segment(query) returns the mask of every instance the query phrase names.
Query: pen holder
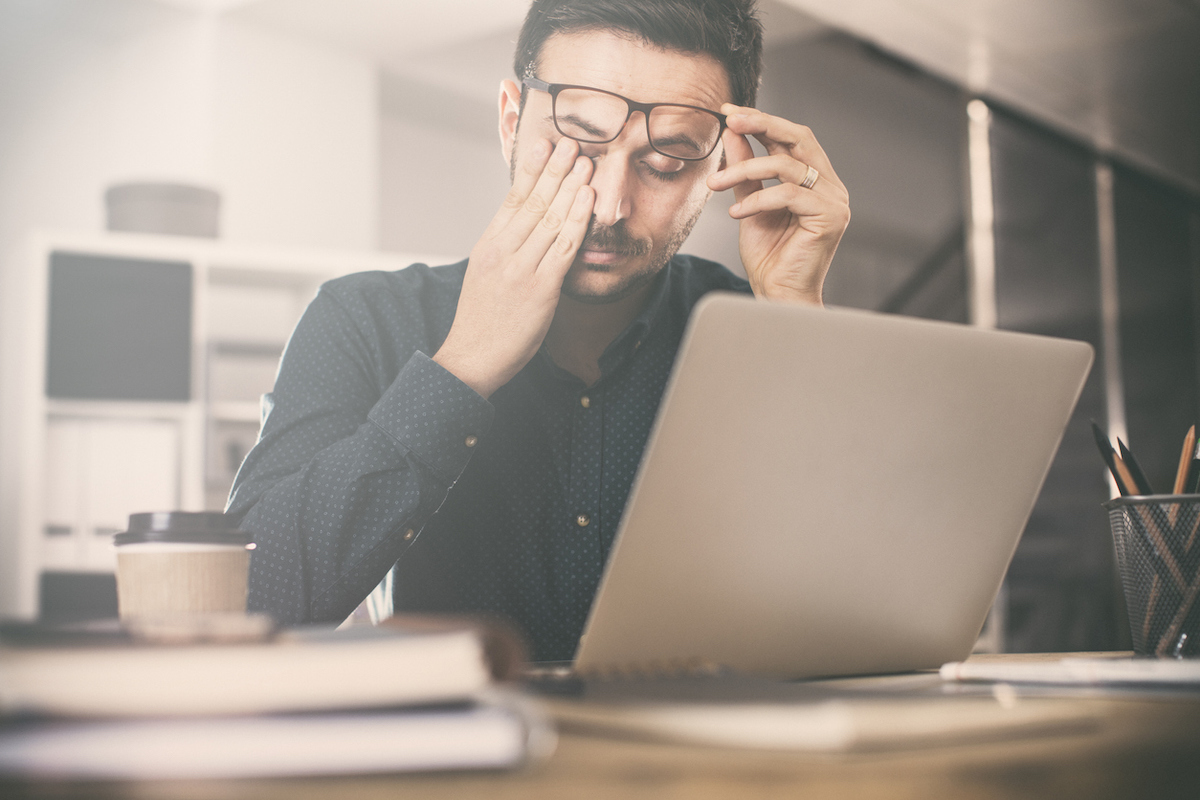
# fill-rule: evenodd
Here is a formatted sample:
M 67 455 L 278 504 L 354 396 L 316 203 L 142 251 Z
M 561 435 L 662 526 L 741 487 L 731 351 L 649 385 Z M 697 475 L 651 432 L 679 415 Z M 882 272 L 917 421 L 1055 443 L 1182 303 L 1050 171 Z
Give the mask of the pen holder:
M 1135 653 L 1143 655 L 1182 657 L 1200 654 L 1200 581 L 1200 495 L 1151 495 L 1116 498 L 1104 504 L 1109 513 L 1117 560 L 1127 604 Z

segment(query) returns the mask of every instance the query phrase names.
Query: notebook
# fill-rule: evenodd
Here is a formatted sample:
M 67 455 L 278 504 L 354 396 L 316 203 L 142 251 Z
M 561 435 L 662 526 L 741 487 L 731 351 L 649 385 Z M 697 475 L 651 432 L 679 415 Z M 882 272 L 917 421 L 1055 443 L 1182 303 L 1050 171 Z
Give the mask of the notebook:
M 704 298 L 693 312 L 575 658 L 576 672 L 676 671 L 711 665 L 782 678 L 882 673 L 931 668 L 967 657 L 978 637 L 1090 369 L 1094 353 L 1086 343 L 852 310 L 816 309 L 717 294 Z

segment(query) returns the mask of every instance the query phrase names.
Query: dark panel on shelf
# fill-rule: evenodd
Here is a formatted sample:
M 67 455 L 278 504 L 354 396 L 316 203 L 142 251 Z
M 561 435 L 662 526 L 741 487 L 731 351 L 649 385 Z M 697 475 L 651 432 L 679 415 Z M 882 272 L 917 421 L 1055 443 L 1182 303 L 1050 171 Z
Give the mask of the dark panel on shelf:
M 49 397 L 98 400 L 186 401 L 190 399 L 192 288 L 192 268 L 190 263 L 106 257 L 55 251 L 50 263 L 46 392 Z
M 1007 650 L 1028 652 L 1113 649 L 1128 639 L 1115 576 L 1111 535 L 1102 504 L 1108 497 L 1104 474 L 1089 428 L 1089 419 L 1105 420 L 1105 403 L 1100 343 L 1101 329 L 1094 163 L 1090 154 L 1041 130 L 997 112 L 991 137 L 996 218 L 997 294 L 999 328 L 1086 341 L 1096 349 L 1097 359 L 1030 519 L 1008 575 L 1010 597 Z
M 45 572 L 40 575 L 39 594 L 39 621 L 50 624 L 59 624 L 118 617 L 116 578 L 113 573 Z

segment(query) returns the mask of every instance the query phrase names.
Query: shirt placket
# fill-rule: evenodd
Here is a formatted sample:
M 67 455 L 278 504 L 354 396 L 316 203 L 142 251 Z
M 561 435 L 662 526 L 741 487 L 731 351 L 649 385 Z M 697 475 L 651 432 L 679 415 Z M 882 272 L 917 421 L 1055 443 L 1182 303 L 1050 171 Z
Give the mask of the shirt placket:
M 604 429 L 603 396 L 594 390 L 584 390 L 576 394 L 572 416 L 569 479 L 566 508 L 569 518 L 565 521 L 565 541 L 560 543 L 560 554 L 564 564 L 578 579 L 568 584 L 574 613 L 586 616 L 603 563 L 600 532 L 601 526 L 602 447 Z

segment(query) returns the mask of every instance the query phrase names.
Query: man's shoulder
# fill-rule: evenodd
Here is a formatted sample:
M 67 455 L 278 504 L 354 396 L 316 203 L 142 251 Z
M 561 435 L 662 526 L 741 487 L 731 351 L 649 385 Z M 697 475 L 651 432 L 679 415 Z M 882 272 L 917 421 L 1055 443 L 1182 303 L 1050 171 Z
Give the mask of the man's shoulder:
M 466 265 L 465 261 L 438 267 L 418 263 L 393 271 L 378 270 L 347 274 L 324 282 L 306 313 L 310 325 L 329 326 L 348 331 L 352 329 L 366 341 L 391 341 L 400 345 L 407 342 L 420 349 L 438 345 L 452 322 L 460 293 Z
M 436 266 L 431 266 L 424 263 L 415 263 L 400 269 L 390 271 L 376 270 L 352 273 L 328 280 L 320 286 L 320 291 L 333 296 L 340 300 L 381 298 L 388 296 L 409 297 L 430 292 L 451 292 L 456 294 L 460 291 L 467 263 L 466 259 L 456 263 Z
M 325 308 L 338 308 L 356 319 L 364 315 L 378 319 L 400 314 L 441 316 L 447 308 L 452 313 L 459 297 L 467 261 L 437 267 L 418 262 L 393 271 L 377 270 L 352 273 L 331 279 L 322 284 L 318 292 L 318 299 Z

